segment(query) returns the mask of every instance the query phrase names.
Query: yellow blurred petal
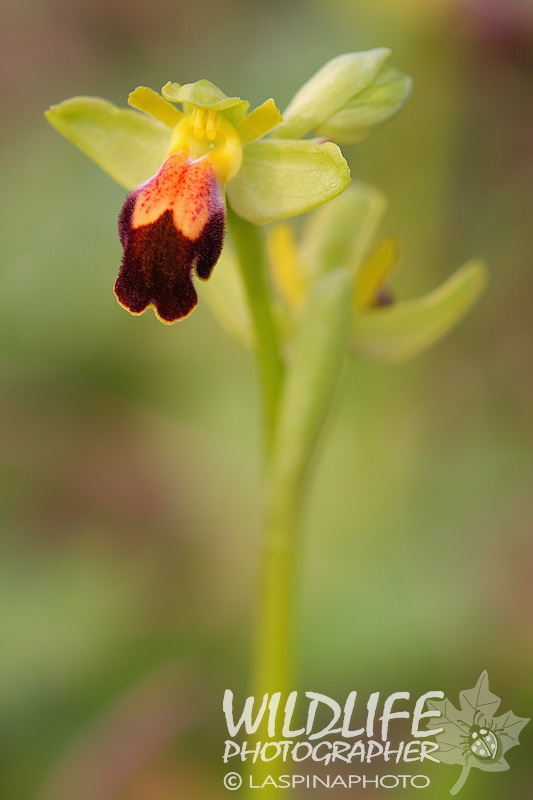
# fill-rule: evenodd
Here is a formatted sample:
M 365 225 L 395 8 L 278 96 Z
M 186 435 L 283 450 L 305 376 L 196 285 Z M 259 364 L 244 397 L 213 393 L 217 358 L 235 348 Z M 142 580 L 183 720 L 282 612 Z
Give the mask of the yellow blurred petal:
M 355 308 L 359 310 L 375 305 L 376 297 L 394 268 L 398 260 L 399 248 L 396 239 L 389 237 L 382 240 L 375 249 L 370 257 L 357 273 L 355 288 Z
M 276 285 L 278 289 L 290 308 L 297 310 L 302 307 L 306 294 L 306 289 L 301 269 L 299 265 L 297 248 L 293 229 L 291 225 L 282 223 L 274 226 L 267 233 L 267 249 L 271 271 Z

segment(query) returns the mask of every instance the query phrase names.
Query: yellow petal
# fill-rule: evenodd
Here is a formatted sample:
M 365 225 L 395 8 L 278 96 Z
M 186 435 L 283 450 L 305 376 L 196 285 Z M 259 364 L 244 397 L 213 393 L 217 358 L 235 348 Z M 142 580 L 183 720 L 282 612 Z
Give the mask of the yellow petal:
M 128 104 L 132 107 L 144 112 L 157 119 L 170 127 L 174 127 L 179 122 L 183 116 L 182 112 L 162 97 L 156 92 L 149 88 L 140 86 L 128 95 Z
M 268 99 L 263 104 L 256 108 L 241 121 L 237 127 L 237 131 L 243 143 L 248 143 L 265 135 L 283 121 L 283 118 L 273 99 Z

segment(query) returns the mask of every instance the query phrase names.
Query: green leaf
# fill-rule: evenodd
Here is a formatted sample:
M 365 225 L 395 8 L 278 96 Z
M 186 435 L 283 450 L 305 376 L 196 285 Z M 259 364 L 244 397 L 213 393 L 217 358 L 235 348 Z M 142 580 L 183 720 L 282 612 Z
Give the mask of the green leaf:
M 94 161 L 117 182 L 129 190 L 133 189 L 156 173 L 165 159 L 169 147 L 171 132 L 170 128 L 158 120 L 132 110 L 118 108 L 111 103 L 100 98 L 86 97 L 74 97 L 50 108 L 44 115 L 54 128 Z
M 410 77 L 391 67 L 384 67 L 373 82 L 365 89 L 353 98 L 347 105 L 340 109 L 316 129 L 317 135 L 332 139 L 339 144 L 350 145 L 356 145 L 366 140 L 376 132 L 394 115 L 400 110 L 407 100 L 411 91 L 412 81 Z
M 386 59 L 390 57 L 391 51 L 387 48 L 378 48 L 368 51 L 349 53 L 337 57 L 329 61 L 311 78 L 302 87 L 296 94 L 283 114 L 284 121 L 276 130 L 276 138 L 301 138 L 317 128 L 372 82 L 380 71 Z
M 234 211 L 244 219 L 255 224 L 264 224 L 304 213 L 330 200 L 342 192 L 350 182 L 349 168 L 338 147 L 331 143 L 318 144 L 312 141 L 267 139 L 246 145 L 243 151 L 243 162 L 240 171 L 227 187 L 228 198 Z
M 486 271 L 484 263 L 478 259 L 467 263 L 437 289 L 420 299 L 372 309 L 354 315 L 352 327 L 352 342 L 355 350 L 365 356 L 385 362 L 397 362 L 413 356 L 444 336 L 466 313 L 481 293 L 486 281 Z
M 300 247 L 300 261 L 304 269 L 311 274 L 318 274 L 344 264 L 352 266 L 354 274 L 358 269 L 373 239 L 386 207 L 386 199 L 382 192 L 371 186 L 358 182 L 353 182 L 343 194 L 318 210 L 306 220 Z
M 352 274 L 350 269 L 342 267 L 328 273 L 316 282 L 294 338 L 292 355 L 289 362 L 281 401 L 275 447 L 272 458 L 272 483 L 274 494 L 297 496 L 302 487 L 308 466 L 338 387 L 343 365 L 346 357 L 351 303 Z

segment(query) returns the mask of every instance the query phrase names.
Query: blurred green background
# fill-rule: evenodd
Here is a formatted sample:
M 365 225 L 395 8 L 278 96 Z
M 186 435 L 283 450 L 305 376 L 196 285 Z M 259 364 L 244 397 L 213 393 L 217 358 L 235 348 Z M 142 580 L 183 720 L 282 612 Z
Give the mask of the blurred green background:
M 11 800 L 171 800 L 221 797 L 223 725 L 220 696 L 228 685 L 243 697 L 247 684 L 258 548 L 258 436 L 255 374 L 250 355 L 224 335 L 203 304 L 186 323 L 168 328 L 150 314 L 134 319 L 117 306 L 112 290 L 120 253 L 115 221 L 125 193 L 46 125 L 41 113 L 48 105 L 75 94 L 101 95 L 121 105 L 132 88 L 207 78 L 256 104 L 273 95 L 282 109 L 299 85 L 330 57 L 351 50 L 391 46 L 394 65 L 414 76 L 414 95 L 400 117 L 360 148 L 344 148 L 355 175 L 384 189 L 391 203 L 381 232 L 399 237 L 404 258 L 394 289 L 403 298 L 423 294 L 474 254 L 488 259 L 491 283 L 478 306 L 449 338 L 405 366 L 352 363 L 315 484 L 307 526 L 298 641 L 302 687 L 344 699 L 349 690 L 421 693 L 440 688 L 453 700 L 487 668 L 493 691 L 521 717 L 531 711 L 531 438 L 531 302 L 533 147 L 533 11 L 529 0 L 197 0 L 191 3 L 150 0 L 2 0 L 0 38 L 3 126 L 0 291 L 1 434 L 0 707 L 2 797 Z M 472 772 L 461 798 L 529 798 L 526 745 L 509 752 L 510 773 Z M 446 798 L 460 767 L 413 765 L 432 779 L 427 799 Z M 368 790 L 350 796 L 380 798 L 388 793 Z

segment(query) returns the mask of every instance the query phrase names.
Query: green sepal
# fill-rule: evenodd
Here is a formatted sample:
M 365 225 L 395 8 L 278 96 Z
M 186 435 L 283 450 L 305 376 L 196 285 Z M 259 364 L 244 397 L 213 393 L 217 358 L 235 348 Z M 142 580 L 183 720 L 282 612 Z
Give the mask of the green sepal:
M 301 240 L 300 251 L 300 263 L 307 272 L 315 275 L 337 267 L 343 264 L 350 265 L 354 274 L 358 270 L 375 234 L 386 207 L 386 199 L 382 192 L 372 186 L 357 182 L 352 182 L 351 186 L 340 196 L 311 215 L 306 222 Z
M 476 259 L 467 263 L 439 287 L 422 298 L 354 314 L 352 324 L 352 345 L 357 352 L 372 359 L 387 362 L 397 362 L 410 358 L 441 338 L 458 323 L 479 296 L 486 282 L 486 268 L 484 262 Z
M 297 497 L 302 488 L 309 464 L 338 388 L 340 378 L 347 354 L 353 278 L 350 269 L 341 267 L 322 276 L 315 284 L 296 332 L 281 399 L 276 437 L 272 457 L 272 471 L 270 475 L 270 485 L 275 496 Z
M 161 90 L 163 97 L 171 102 L 178 103 L 187 103 L 195 107 L 210 110 L 222 111 L 238 105 L 242 102 L 240 97 L 229 97 L 210 81 L 205 79 L 192 83 L 181 85 L 176 83 L 168 82 Z
M 331 143 L 318 143 L 308 140 L 287 140 L 267 139 L 248 144 L 243 150 L 243 162 L 240 170 L 234 179 L 228 183 L 227 194 L 233 210 L 244 219 L 255 224 L 265 224 L 304 213 L 332 199 L 346 189 L 350 181 L 349 168 L 338 147 Z
M 366 140 L 376 132 L 393 116 L 402 108 L 409 96 L 412 84 L 411 78 L 394 68 L 385 66 L 370 85 L 356 96 L 345 106 L 339 110 L 317 128 L 317 135 L 329 138 L 342 145 L 356 145 Z
M 111 103 L 100 98 L 82 96 L 69 99 L 51 107 L 44 115 L 54 128 L 96 163 L 116 181 L 128 190 L 132 190 L 155 174 L 159 169 L 165 158 L 169 147 L 171 132 L 168 126 L 153 118 L 131 110 L 118 108 Z
M 283 118 L 273 99 L 268 99 L 263 104 L 256 108 L 241 121 L 237 127 L 237 131 L 243 143 L 247 143 L 255 140 L 267 134 L 283 121 Z
M 284 121 L 276 130 L 276 138 L 300 138 L 319 127 L 375 79 L 391 52 L 389 48 L 379 48 L 368 51 L 350 53 L 339 56 L 326 63 L 296 94 L 283 114 Z
M 150 115 L 172 128 L 183 118 L 183 113 L 173 105 L 156 92 L 149 88 L 140 86 L 128 95 L 128 104 L 133 107 Z

